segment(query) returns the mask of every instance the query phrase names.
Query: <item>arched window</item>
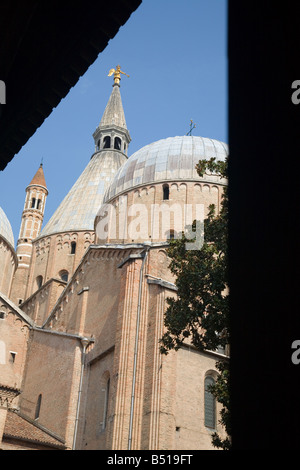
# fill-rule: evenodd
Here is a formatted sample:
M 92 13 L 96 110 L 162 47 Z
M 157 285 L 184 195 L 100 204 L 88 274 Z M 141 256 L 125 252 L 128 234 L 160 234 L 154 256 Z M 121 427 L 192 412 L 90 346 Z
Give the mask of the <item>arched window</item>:
M 115 137 L 114 142 L 114 149 L 121 150 L 121 139 L 119 137 Z
M 111 146 L 111 140 L 110 136 L 105 136 L 103 140 L 103 146 L 104 150 L 106 148 L 110 148 Z
M 36 282 L 36 286 L 38 290 L 42 285 L 43 281 L 43 278 L 40 274 L 38 277 L 37 275 Z
M 105 400 L 104 415 L 103 419 L 104 429 L 105 429 L 107 425 L 108 407 L 109 392 L 110 386 L 110 378 L 108 378 L 106 385 L 105 396 Z
M 164 185 L 163 186 L 163 200 L 168 200 L 169 198 L 169 186 L 170 185 L 166 184 Z
M 100 148 L 100 138 L 97 142 L 97 144 L 96 149 L 99 150 Z
M 40 209 L 41 203 L 42 202 L 41 199 L 38 199 L 37 204 L 37 209 Z
M 205 426 L 209 427 L 214 429 L 216 424 L 216 411 L 215 398 L 211 392 L 210 390 L 210 386 L 215 384 L 215 379 L 211 376 L 206 376 L 205 380 L 205 384 L 204 409 L 205 414 L 204 419 Z
M 31 201 L 31 208 L 34 208 L 35 206 L 36 200 L 37 199 L 33 197 Z
M 109 396 L 110 384 L 110 379 L 109 374 L 107 371 L 102 377 L 101 383 L 102 387 L 101 388 L 101 412 L 100 417 L 102 414 L 102 420 L 100 423 L 101 427 L 101 431 L 105 430 L 107 425 L 108 411 Z
M 72 241 L 74 242 L 71 242 L 71 254 L 75 254 L 76 250 L 76 242 Z
M 63 270 L 61 271 L 60 271 L 59 275 L 61 279 L 62 280 L 66 282 L 68 281 L 68 271 L 64 270 Z
M 41 393 L 38 397 L 37 404 L 36 402 L 35 416 L 35 420 L 39 419 L 41 406 L 42 397 Z

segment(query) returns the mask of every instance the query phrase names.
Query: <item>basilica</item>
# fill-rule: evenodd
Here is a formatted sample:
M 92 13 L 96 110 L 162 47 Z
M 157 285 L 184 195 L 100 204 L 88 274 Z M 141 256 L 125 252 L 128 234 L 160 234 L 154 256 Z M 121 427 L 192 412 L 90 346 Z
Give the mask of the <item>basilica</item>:
M 216 361 L 225 356 L 223 351 L 199 351 L 187 342 L 179 351 L 161 355 L 158 343 L 164 332 L 164 315 L 167 305 L 166 298 L 177 296 L 176 280 L 169 269 L 167 250 L 170 239 L 176 237 L 190 220 L 206 214 L 211 203 L 220 208 L 222 191 L 227 182 L 211 172 L 200 177 L 194 168 L 200 159 L 225 160 L 228 154 L 227 144 L 216 140 L 192 135 L 170 137 L 148 144 L 129 157 L 131 136 L 127 128 L 120 90 L 120 68 L 111 71 L 113 87 L 100 122 L 93 134 L 94 146 L 92 154 L 86 158 L 87 166 L 44 227 L 43 220 L 46 200 L 54 189 L 46 186 L 47 175 L 41 164 L 25 189 L 24 212 L 20 207 L 20 232 L 15 244 L 10 222 L 0 207 L 0 450 L 212 450 L 211 437 L 213 432 L 224 433 L 218 421 L 220 409 L 207 387 L 217 378 Z

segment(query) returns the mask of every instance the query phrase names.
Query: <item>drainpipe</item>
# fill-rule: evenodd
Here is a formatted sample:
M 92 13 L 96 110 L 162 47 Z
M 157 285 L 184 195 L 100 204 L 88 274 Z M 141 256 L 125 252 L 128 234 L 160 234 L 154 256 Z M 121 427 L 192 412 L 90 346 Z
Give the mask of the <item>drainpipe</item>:
M 135 396 L 136 372 L 137 363 L 138 343 L 139 337 L 140 315 L 141 305 L 142 289 L 143 273 L 144 267 L 150 246 L 148 246 L 142 255 L 143 259 L 140 271 L 139 287 L 138 300 L 137 314 L 136 329 L 135 346 L 134 355 L 133 376 L 132 389 L 131 399 L 130 420 L 129 427 L 128 446 L 128 450 L 131 450 L 132 439 L 133 417 L 134 406 Z
M 82 348 L 82 361 L 81 366 L 80 381 L 78 394 L 77 409 L 76 413 L 75 426 L 74 433 L 72 450 L 75 450 L 76 444 L 77 432 L 79 416 L 80 403 L 82 390 L 83 374 L 84 370 L 85 360 L 86 349 L 90 341 L 86 338 L 82 338 L 81 340 Z

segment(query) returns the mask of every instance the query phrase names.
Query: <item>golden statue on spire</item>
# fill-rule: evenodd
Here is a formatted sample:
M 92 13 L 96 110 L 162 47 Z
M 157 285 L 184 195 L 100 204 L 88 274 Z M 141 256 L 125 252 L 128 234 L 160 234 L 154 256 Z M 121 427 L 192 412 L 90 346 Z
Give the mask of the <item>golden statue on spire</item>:
M 121 79 L 120 74 L 124 74 L 128 77 L 130 76 L 128 75 L 122 71 L 120 65 L 117 65 L 116 69 L 112 68 L 113 69 L 110 69 L 108 76 L 112 76 L 110 75 L 114 74 L 114 83 L 118 85 Z

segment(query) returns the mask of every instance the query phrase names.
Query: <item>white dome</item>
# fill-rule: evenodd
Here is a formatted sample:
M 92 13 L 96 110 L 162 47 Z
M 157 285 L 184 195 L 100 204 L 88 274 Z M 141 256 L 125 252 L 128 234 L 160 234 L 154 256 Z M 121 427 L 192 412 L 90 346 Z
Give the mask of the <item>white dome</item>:
M 228 145 L 217 140 L 195 136 L 177 136 L 160 140 L 150 144 L 142 148 L 133 154 L 117 172 L 111 184 L 104 195 L 104 202 L 107 202 L 119 194 L 137 186 L 163 181 L 190 180 L 199 180 L 200 178 L 195 169 L 196 164 L 202 159 L 209 159 L 214 157 L 218 160 L 224 161 L 228 155 Z
M 12 229 L 9 221 L 5 213 L 1 207 L 0 208 L 0 236 L 2 236 L 5 240 L 9 242 L 14 249 L 14 238 Z

